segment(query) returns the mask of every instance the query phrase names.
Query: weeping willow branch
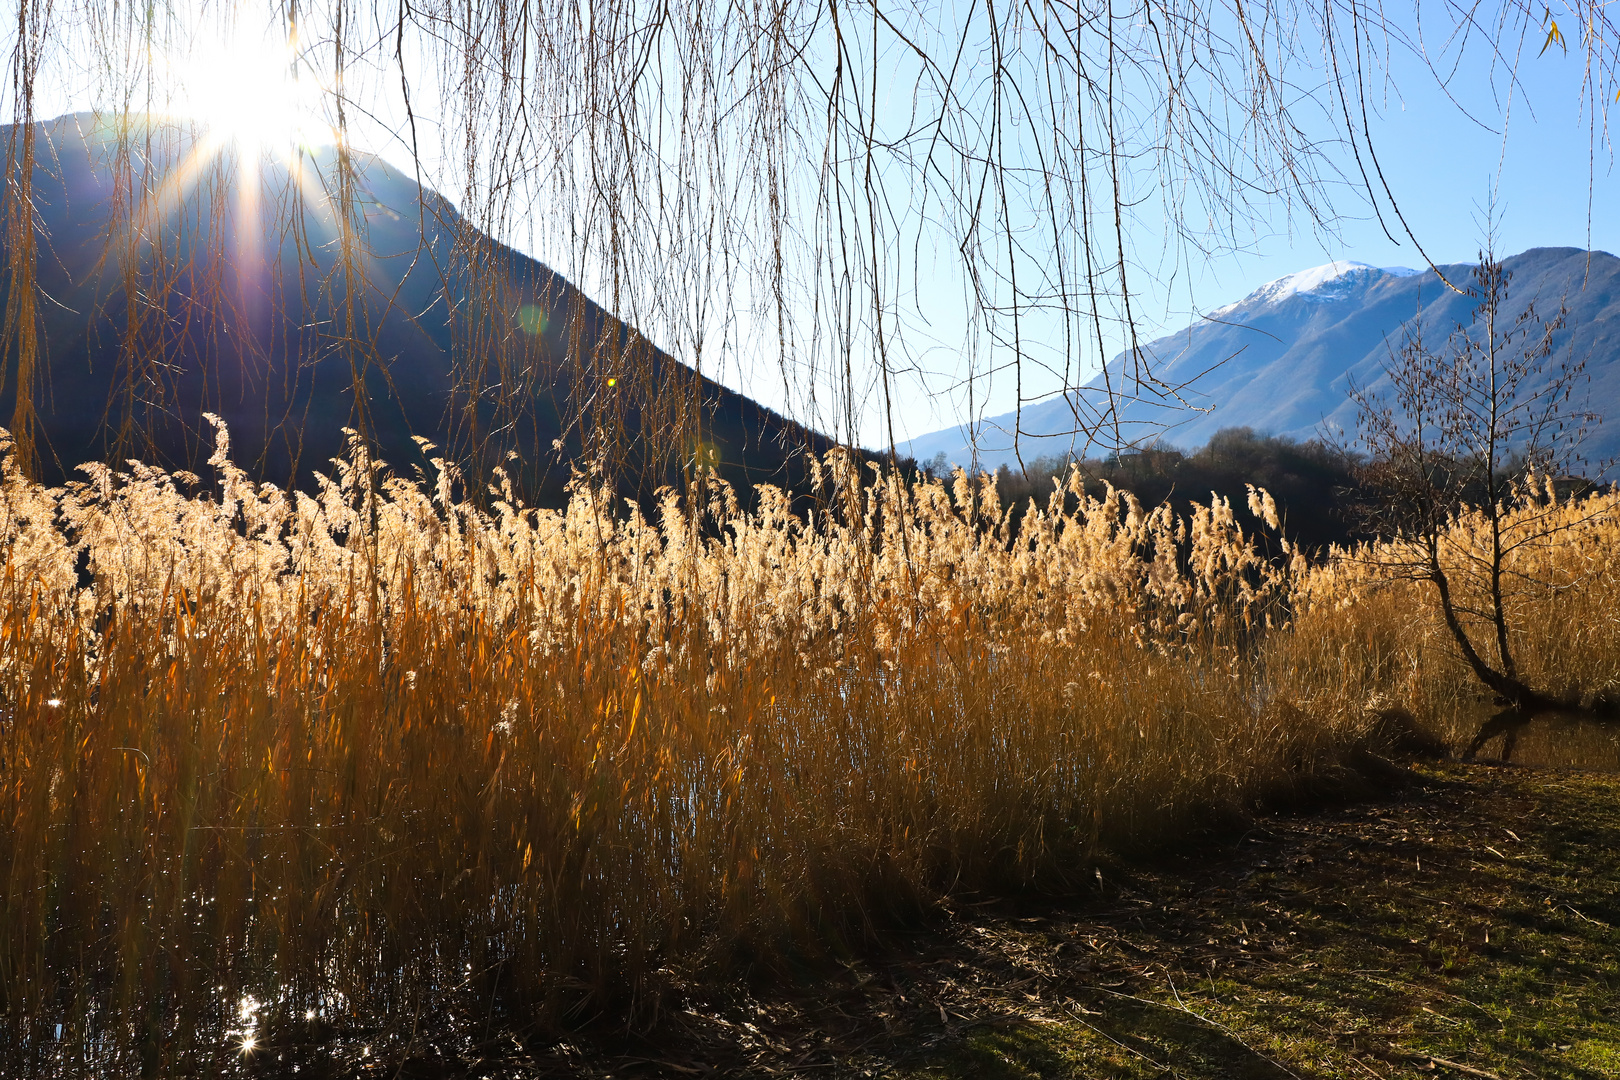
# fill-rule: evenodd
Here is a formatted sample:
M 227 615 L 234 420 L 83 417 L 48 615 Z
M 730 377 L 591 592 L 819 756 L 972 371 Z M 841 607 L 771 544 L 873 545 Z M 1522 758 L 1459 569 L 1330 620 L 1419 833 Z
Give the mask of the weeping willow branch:
M 33 387 L 39 379 L 38 247 L 31 207 L 40 72 L 81 90 L 111 127 L 122 238 L 123 404 L 109 407 L 129 445 L 138 445 L 142 411 L 177 407 L 163 388 L 177 351 L 175 287 L 203 325 L 240 297 L 201 281 L 219 268 L 184 265 L 191 251 L 153 223 L 183 201 L 206 229 L 195 195 L 175 196 L 175 170 L 205 137 L 172 135 L 148 118 L 174 110 L 188 57 L 220 33 L 245 33 L 288 45 L 288 70 L 316 93 L 326 153 L 299 151 L 263 244 L 300 253 L 279 263 L 275 302 L 297 313 L 282 347 L 344 358 L 352 387 L 348 421 L 365 434 L 381 423 L 370 381 L 390 381 L 385 313 L 401 311 L 409 272 L 439 275 L 441 302 L 402 314 L 428 328 L 451 327 L 455 430 L 479 446 L 515 424 L 538 393 L 582 452 L 621 462 L 650 442 L 692 467 L 705 448 L 705 377 L 774 396 L 791 416 L 846 443 L 898 443 L 894 403 L 923 392 L 948 396 L 952 413 L 977 416 L 992 388 L 1013 381 L 1018 404 L 1100 379 L 1098 393 L 1070 395 L 1076 439 L 1120 446 L 1117 403 L 1141 393 L 1176 400 L 1138 345 L 1145 283 L 1242 244 L 1272 214 L 1331 232 L 1339 199 L 1374 208 L 1393 237 L 1418 241 L 1383 176 L 1372 120 L 1394 50 L 1416 53 L 1443 84 L 1463 49 L 1485 50 L 1510 108 L 1525 44 L 1585 50 L 1584 103 L 1600 136 L 1620 41 L 1603 6 L 1584 0 L 1557 13 L 1510 0 L 1488 21 L 1461 4 L 1413 4 L 1410 14 L 1343 0 L 1316 7 L 1283 0 L 1056 2 L 981 0 L 954 6 L 857 0 L 536 4 L 496 0 L 288 0 L 269 9 L 241 0 L 132 6 L 21 0 L 13 43 L 7 184 L 5 357 L 17 387 L 13 426 L 20 460 L 33 460 Z M 594 333 L 580 312 L 562 316 L 571 343 L 558 371 L 537 369 L 515 290 L 490 239 L 529 250 L 639 332 Z M 365 147 L 444 195 L 388 210 L 420 219 L 416 248 L 383 250 Z M 213 167 L 191 180 L 251 232 L 239 192 L 252 178 Z M 1102 366 L 1123 343 L 1126 364 Z

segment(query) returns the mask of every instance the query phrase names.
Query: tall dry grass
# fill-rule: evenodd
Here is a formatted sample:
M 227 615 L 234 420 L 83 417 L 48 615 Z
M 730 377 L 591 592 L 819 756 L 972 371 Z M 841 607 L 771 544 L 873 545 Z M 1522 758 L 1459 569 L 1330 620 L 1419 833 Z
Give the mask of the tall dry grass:
M 1011 526 L 990 478 L 910 483 L 835 454 L 819 464 L 815 511 L 767 489 L 747 512 L 718 484 L 697 505 L 669 494 L 653 509 L 622 504 L 582 476 L 565 511 L 523 509 L 499 485 L 487 512 L 461 496 L 453 468 L 414 482 L 391 476 L 356 447 L 314 497 L 256 485 L 231 464 L 222 430 L 213 484 L 136 467 L 56 490 L 32 485 L 8 465 L 0 479 L 0 692 L 3 696 L 0 963 L 4 1056 L 24 1071 L 170 1074 L 245 1069 L 270 1052 L 315 1064 L 535 1023 L 551 1030 L 606 1015 L 643 1023 L 684 983 L 840 952 L 952 891 L 1065 883 L 1097 852 L 1147 844 L 1327 770 L 1370 730 L 1369 696 L 1405 697 L 1432 715 L 1462 686 L 1414 586 L 1383 582 L 1366 552 L 1318 567 L 1262 560 L 1222 501 L 1180 520 L 1119 493 L 1087 499 L 1077 477 Z M 1587 591 L 1525 588 L 1525 614 L 1581 596 L 1595 620 L 1614 593 L 1612 517 L 1597 517 L 1534 557 L 1548 582 L 1583 581 Z M 1614 677 L 1613 616 L 1536 654 L 1594 680 Z
M 1308 701 L 1337 684 L 1407 708 L 1454 745 L 1467 743 L 1484 717 L 1500 708 L 1464 664 L 1442 616 L 1432 583 L 1414 571 L 1424 560 L 1415 543 L 1394 541 L 1335 551 L 1327 559 L 1294 575 L 1291 593 L 1297 616 L 1290 634 L 1276 643 L 1285 659 L 1270 679 L 1279 691 Z M 1532 475 L 1516 489 L 1500 523 L 1510 549 L 1503 584 L 1510 647 L 1525 683 L 1553 696 L 1588 703 L 1620 691 L 1620 490 L 1611 486 L 1583 496 L 1559 495 L 1548 480 Z M 1440 554 L 1466 631 L 1487 661 L 1501 667 L 1489 614 L 1490 521 L 1479 508 L 1463 508 L 1441 538 Z M 1582 767 L 1620 769 L 1619 728 L 1545 721 L 1532 727 L 1516 759 Z

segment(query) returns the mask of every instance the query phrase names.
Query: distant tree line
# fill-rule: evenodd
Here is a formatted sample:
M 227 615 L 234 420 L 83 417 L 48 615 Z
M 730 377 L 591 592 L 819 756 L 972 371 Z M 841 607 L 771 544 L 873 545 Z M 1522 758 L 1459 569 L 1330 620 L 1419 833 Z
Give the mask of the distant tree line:
M 1263 538 L 1274 534 L 1249 512 L 1247 484 L 1267 490 L 1277 503 L 1283 536 L 1308 551 L 1377 538 L 1388 539 L 1395 528 L 1387 514 L 1378 513 L 1388 462 L 1318 439 L 1300 440 L 1257 432 L 1248 426 L 1220 429 L 1203 448 L 1185 452 L 1160 442 L 1138 451 L 1077 460 L 1089 495 L 1100 496 L 1107 485 L 1132 492 L 1148 508 L 1167 502 L 1179 513 L 1186 513 L 1194 501 L 1208 506 L 1213 495 L 1228 499 L 1240 522 Z M 1054 480 L 1066 480 L 1073 458 L 1038 457 L 1022 470 L 1002 464 L 995 472 L 998 496 L 1017 521 L 1025 513 L 1032 497 L 1043 505 L 1052 492 Z M 1475 505 L 1485 496 L 1487 486 L 1468 462 L 1454 461 L 1449 471 L 1476 477 L 1460 500 Z M 1576 475 L 1555 477 L 1562 498 L 1592 490 L 1592 483 Z M 947 479 L 953 470 L 942 453 L 927 463 L 912 463 L 920 474 Z M 1497 474 L 1507 483 L 1522 476 L 1527 466 L 1521 456 L 1498 462 Z
M 1261 527 L 1248 511 L 1246 483 L 1270 491 L 1281 511 L 1283 532 L 1290 540 L 1311 549 L 1360 537 L 1355 516 L 1343 510 L 1357 489 L 1362 460 L 1359 454 L 1314 439 L 1302 442 L 1286 437 L 1261 434 L 1248 427 L 1232 427 L 1217 432 L 1204 447 L 1188 453 L 1160 442 L 1137 451 L 1077 460 L 1089 495 L 1102 495 L 1106 484 L 1132 492 L 1146 507 L 1168 502 L 1181 514 L 1195 501 L 1207 505 L 1214 494 L 1228 499 L 1245 526 Z M 996 470 L 997 490 L 1003 505 L 1021 518 L 1032 498 L 1044 504 L 1057 480 L 1065 479 L 1075 458 L 1041 456 L 1020 469 L 1003 465 Z M 924 474 L 945 478 L 952 470 L 943 453 L 918 467 Z

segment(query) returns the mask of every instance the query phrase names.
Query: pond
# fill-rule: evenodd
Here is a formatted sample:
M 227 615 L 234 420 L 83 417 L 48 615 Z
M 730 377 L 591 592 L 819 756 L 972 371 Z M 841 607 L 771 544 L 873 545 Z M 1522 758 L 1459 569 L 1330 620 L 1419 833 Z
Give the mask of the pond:
M 1620 773 L 1620 718 L 1597 720 L 1551 715 L 1538 717 L 1519 729 L 1510 759 L 1512 764 L 1533 767 L 1573 769 Z M 1470 744 L 1481 725 L 1499 710 L 1496 706 L 1482 704 L 1458 717 L 1449 737 L 1452 745 L 1459 754 Z M 1497 735 L 1479 750 L 1478 760 L 1486 762 L 1500 761 L 1505 740 Z

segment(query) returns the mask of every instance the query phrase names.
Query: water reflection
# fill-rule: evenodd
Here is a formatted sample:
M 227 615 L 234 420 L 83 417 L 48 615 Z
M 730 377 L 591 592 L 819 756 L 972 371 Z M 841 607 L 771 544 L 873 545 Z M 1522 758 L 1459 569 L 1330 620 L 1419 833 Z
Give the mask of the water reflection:
M 265 1004 L 251 994 L 244 994 L 239 1001 L 237 1007 L 238 1024 L 234 1027 L 226 1029 L 224 1033 L 227 1042 L 235 1044 L 242 1055 L 248 1055 L 257 1047 L 258 1014 Z
M 1578 718 L 1556 714 L 1537 717 L 1517 732 L 1517 740 L 1510 759 L 1513 764 L 1532 767 L 1577 769 L 1605 772 L 1620 772 L 1620 721 Z M 1499 709 L 1495 706 L 1483 705 L 1463 712 L 1452 727 L 1451 742 L 1456 749 L 1466 748 L 1484 723 Z M 1477 759 L 1487 762 L 1500 761 L 1503 749 L 1503 739 L 1498 735 L 1480 749 Z

